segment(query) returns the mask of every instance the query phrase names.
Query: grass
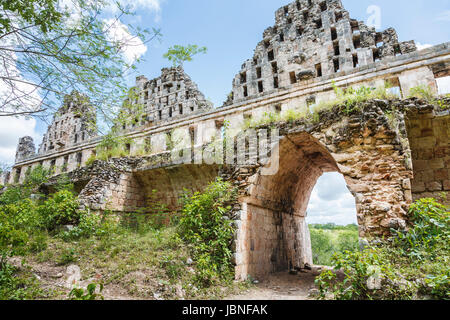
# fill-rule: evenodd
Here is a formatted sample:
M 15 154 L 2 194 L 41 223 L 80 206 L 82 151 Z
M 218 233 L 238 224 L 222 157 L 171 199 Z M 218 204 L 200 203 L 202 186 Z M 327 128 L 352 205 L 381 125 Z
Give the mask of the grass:
M 293 110 L 288 110 L 280 114 L 274 112 L 266 113 L 260 118 L 244 120 L 244 129 L 255 128 L 262 126 L 270 125 L 274 126 L 277 122 L 286 122 L 290 123 L 295 121 L 302 120 L 307 123 L 318 123 L 321 119 L 321 113 L 332 110 L 334 108 L 340 106 L 343 113 L 348 114 L 358 109 L 362 103 L 372 100 L 388 100 L 399 99 L 400 97 L 390 91 L 392 85 L 387 81 L 384 86 L 373 88 L 363 86 L 358 88 L 349 87 L 344 89 L 333 85 L 336 98 L 322 101 L 313 106 L 313 112 L 308 111 L 304 112 Z M 443 111 L 450 107 L 448 104 L 437 97 L 430 87 L 423 85 L 411 88 L 409 98 L 417 98 L 422 99 L 431 104 L 439 106 Z M 450 95 L 446 95 L 447 99 Z
M 263 117 L 258 119 L 247 119 L 244 123 L 244 129 L 259 127 L 265 125 L 272 125 L 278 122 L 293 122 L 299 120 L 303 120 L 312 123 L 316 123 L 320 121 L 320 113 L 326 111 L 330 110 L 337 106 L 342 106 L 345 113 L 350 113 L 362 103 L 371 100 L 377 99 L 386 100 L 391 100 L 399 97 L 388 90 L 392 87 L 388 82 L 384 86 L 376 88 L 370 88 L 363 86 L 356 89 L 352 87 L 343 89 L 333 85 L 335 95 L 335 99 L 325 100 L 314 105 L 314 111 L 311 113 L 308 109 L 306 112 L 302 112 L 294 110 L 289 110 L 283 114 L 277 113 L 265 113 Z
M 178 238 L 174 227 L 165 227 L 159 230 L 149 230 L 144 233 L 138 233 L 128 229 L 123 229 L 119 232 L 103 238 L 94 237 L 67 242 L 55 237 L 48 237 L 48 248 L 37 254 L 30 254 L 25 257 L 25 261 L 34 266 L 45 265 L 57 266 L 75 264 L 80 267 L 84 279 L 100 279 L 106 288 L 113 288 L 133 298 L 142 299 L 153 299 L 156 293 L 165 299 L 180 299 L 176 287 L 181 288 L 185 292 L 184 299 L 219 299 L 231 294 L 235 294 L 248 287 L 246 283 L 223 282 L 218 286 L 207 288 L 197 287 L 195 283 L 195 264 L 188 264 L 189 254 L 189 248 Z M 60 299 L 67 299 L 67 292 L 54 293 L 53 298 Z M 34 298 L 43 298 L 49 295 L 37 294 Z

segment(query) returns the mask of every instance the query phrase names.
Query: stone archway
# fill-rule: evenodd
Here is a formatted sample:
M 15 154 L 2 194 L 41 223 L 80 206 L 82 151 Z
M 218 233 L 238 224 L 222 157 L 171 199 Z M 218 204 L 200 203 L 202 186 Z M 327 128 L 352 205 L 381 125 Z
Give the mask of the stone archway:
M 236 279 L 245 279 L 250 275 L 254 277 L 263 277 L 268 274 L 293 268 L 301 268 L 307 263 L 312 265 L 312 258 L 309 232 L 306 222 L 306 211 L 311 193 L 319 177 L 326 172 L 338 172 L 343 175 L 350 191 L 355 198 L 360 238 L 382 237 L 389 234 L 391 228 L 402 229 L 406 227 L 408 206 L 411 202 L 411 191 L 410 180 L 412 173 L 409 147 L 399 129 L 404 123 L 392 129 L 383 113 L 377 117 L 367 118 L 363 115 L 353 119 L 345 118 L 307 130 L 291 127 L 282 129 L 282 138 L 277 145 L 279 149 L 279 170 L 273 175 L 262 175 L 262 168 L 244 169 L 245 180 L 239 183 L 246 188 L 240 195 L 241 212 L 236 235 L 235 250 Z M 267 166 L 273 161 L 269 160 Z

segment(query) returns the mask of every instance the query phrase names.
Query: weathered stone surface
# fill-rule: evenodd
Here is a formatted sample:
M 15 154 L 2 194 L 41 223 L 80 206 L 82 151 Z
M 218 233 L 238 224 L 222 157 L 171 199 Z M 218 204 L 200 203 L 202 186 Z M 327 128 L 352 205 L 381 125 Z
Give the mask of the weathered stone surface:
M 181 68 L 163 69 L 161 77 L 149 81 L 143 76 L 137 78 L 138 102 L 145 105 L 146 115 L 122 130 L 131 141 L 129 148 L 130 158 L 97 161 L 87 168 L 86 162 L 94 153 L 99 141 L 88 128 L 90 109 L 87 102 L 77 98 L 67 100 L 47 132 L 37 155 L 18 160 L 11 174 L 0 177 L 0 182 L 21 182 L 29 169 L 39 164 L 57 169 L 56 174 L 66 171 L 79 192 L 80 207 L 97 211 L 134 212 L 148 208 L 157 202 L 163 203 L 173 210 L 179 207 L 178 199 L 184 189 L 199 191 L 218 176 L 231 182 L 238 190 L 239 197 L 227 219 L 233 219 L 236 231 L 233 245 L 236 278 L 247 279 L 248 275 L 261 276 L 274 271 L 301 268 L 312 263 L 309 231 L 305 222 L 307 206 L 311 192 L 318 178 L 325 172 L 340 171 L 355 199 L 360 237 L 369 239 L 389 235 L 391 228 L 403 230 L 408 222 L 408 205 L 419 197 L 435 197 L 450 205 L 450 192 L 445 200 L 441 194 L 449 189 L 450 141 L 449 111 L 419 99 L 374 100 L 361 103 L 352 112 L 340 105 L 316 114 L 314 120 L 295 117 L 286 122 L 263 124 L 258 128 L 269 134 L 277 129 L 276 135 L 267 146 L 272 152 L 263 156 L 257 154 L 263 146 L 249 143 L 260 140 L 260 136 L 246 137 L 242 127 L 253 119 L 312 113 L 317 103 L 334 99 L 333 83 L 340 87 L 359 86 L 373 87 L 382 85 L 389 79 L 404 97 L 416 85 L 429 85 L 435 90 L 435 66 L 450 61 L 450 44 L 444 44 L 416 53 L 414 42 L 399 43 L 394 29 L 378 32 L 362 23 L 352 20 L 338 0 L 312 1 L 301 0 L 277 10 L 275 26 L 267 29 L 255 52 L 254 59 L 245 62 L 233 83 L 233 91 L 224 107 L 215 111 Z M 233 154 L 228 165 L 211 161 L 229 156 L 219 153 L 224 144 L 214 145 L 226 131 L 231 137 L 232 149 L 245 151 L 238 155 Z M 269 175 L 262 173 L 277 162 L 280 170 Z M 441 105 L 450 105 L 450 98 L 440 98 Z M 42 187 L 48 192 L 52 192 L 52 182 Z M 80 120 L 78 110 L 86 110 Z M 173 148 L 177 140 L 181 148 Z
M 20 138 L 19 143 L 17 147 L 16 156 L 15 158 L 16 162 L 19 162 L 27 159 L 35 155 L 35 147 L 34 142 L 32 137 L 27 136 L 25 137 Z

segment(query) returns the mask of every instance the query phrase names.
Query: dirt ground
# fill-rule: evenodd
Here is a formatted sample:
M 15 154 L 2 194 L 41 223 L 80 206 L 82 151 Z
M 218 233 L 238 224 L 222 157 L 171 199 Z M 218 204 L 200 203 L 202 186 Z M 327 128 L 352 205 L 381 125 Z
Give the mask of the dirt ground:
M 283 272 L 270 275 L 264 279 L 260 279 L 252 288 L 237 295 L 226 296 L 223 300 L 315 300 L 310 295 L 310 290 L 316 288 L 314 282 L 315 278 L 322 267 L 314 267 L 311 271 L 303 270 L 294 275 L 287 272 Z M 83 279 L 79 269 L 76 265 L 64 266 L 58 266 L 51 263 L 34 263 L 29 261 L 28 268 L 40 282 L 42 288 L 54 290 L 55 294 L 51 299 L 67 299 L 68 294 L 75 283 L 79 287 L 85 287 L 90 283 L 97 279 Z M 105 300 L 134 300 L 138 299 L 163 300 L 157 295 L 152 297 L 144 296 L 140 296 L 139 291 L 148 289 L 148 278 L 144 272 L 135 271 L 126 276 L 136 285 L 134 295 L 120 285 L 111 283 L 106 285 L 102 293 Z M 11 264 L 21 269 L 21 259 L 13 257 L 10 261 Z M 151 287 L 158 287 L 157 283 Z M 180 287 L 176 291 L 183 291 Z M 184 295 L 180 293 L 180 299 Z
M 308 271 L 306 272 L 300 272 L 296 275 L 292 275 L 287 272 L 278 273 L 269 276 L 265 279 L 260 281 L 255 287 L 242 294 L 228 297 L 224 300 L 314 300 L 309 295 L 310 290 L 316 288 L 314 282 L 315 278 L 319 273 L 315 271 Z

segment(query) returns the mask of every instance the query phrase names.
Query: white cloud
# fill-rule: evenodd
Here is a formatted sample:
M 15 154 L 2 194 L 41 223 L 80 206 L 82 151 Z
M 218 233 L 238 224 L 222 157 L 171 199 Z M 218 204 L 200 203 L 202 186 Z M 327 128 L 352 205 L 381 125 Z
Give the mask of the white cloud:
M 436 20 L 439 21 L 450 21 L 450 10 L 447 10 L 442 12 L 437 16 Z
M 423 49 L 429 48 L 433 46 L 432 44 L 425 44 L 417 43 L 416 45 L 418 50 L 420 51 L 421 50 L 425 50 Z
M 142 10 L 146 10 L 150 13 L 155 13 L 155 22 L 160 22 L 161 18 L 161 5 L 164 0 L 118 0 L 118 2 L 122 7 L 129 8 L 134 11 L 138 9 Z M 115 5 L 112 5 L 107 8 L 111 13 L 116 13 L 119 11 Z
M 41 136 L 36 132 L 36 119 L 26 119 L 23 117 L 18 118 L 14 117 L 0 117 L 0 163 L 14 164 L 16 149 L 19 139 L 20 138 L 26 136 L 31 136 L 34 140 L 36 149 L 41 140 Z
M 321 224 L 328 223 L 334 223 L 340 225 L 345 225 L 355 223 L 357 224 L 355 199 L 348 190 L 344 179 L 342 175 L 338 173 L 325 173 L 318 181 L 312 193 L 309 205 L 307 210 L 308 214 L 307 219 L 308 223 L 317 223 Z
M 126 62 L 130 64 L 137 60 L 139 58 L 146 53 L 147 47 L 142 41 L 139 37 L 131 35 L 127 26 L 122 23 L 118 20 L 110 19 L 105 20 L 106 25 L 105 28 L 106 28 L 111 41 L 116 42 L 120 45 L 123 54 Z
M 0 68 L 0 76 L 5 78 L 0 79 L 0 112 L 5 113 L 13 111 L 27 111 L 39 110 L 42 100 L 35 86 L 31 83 L 23 83 L 28 79 L 24 79 L 16 64 L 17 56 L 13 53 L 1 52 L 2 61 L 6 64 Z M 14 164 L 16 147 L 20 137 L 26 136 L 30 136 L 34 138 L 36 143 L 40 137 L 35 131 L 36 123 L 36 119 L 22 117 L 0 116 L 0 162 L 10 164 Z M 13 41 L 9 38 L 4 41 L 4 45 L 8 45 L 13 46 Z M 21 108 L 18 110 L 14 107 L 17 103 Z

